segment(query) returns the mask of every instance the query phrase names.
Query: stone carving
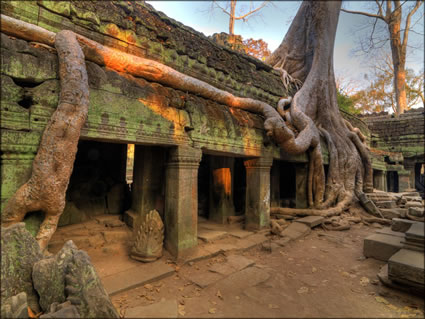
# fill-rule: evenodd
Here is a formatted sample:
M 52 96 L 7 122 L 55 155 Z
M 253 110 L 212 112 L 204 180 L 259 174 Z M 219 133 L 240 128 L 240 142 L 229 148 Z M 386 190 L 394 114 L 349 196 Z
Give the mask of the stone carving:
M 150 262 L 154 261 L 162 256 L 163 243 L 164 239 L 164 225 L 161 218 L 159 214 L 156 210 L 151 210 L 145 217 L 141 224 L 140 228 L 138 232 L 137 237 L 130 256 L 134 259 L 144 262 Z
M 22 292 L 26 292 L 28 305 L 34 312 L 39 312 L 38 296 L 33 287 L 32 280 L 32 272 L 34 264 L 43 258 L 40 248 L 35 239 L 25 228 L 25 223 L 18 223 L 6 228 L 1 227 L 1 299 L 5 300 Z
M 86 252 L 79 250 L 74 243 L 70 240 L 64 246 L 55 257 L 50 258 L 39 261 L 34 265 L 33 276 L 34 287 L 35 287 L 40 296 L 40 305 L 44 311 L 50 310 L 49 314 L 50 318 L 58 318 L 66 315 L 71 317 L 76 310 L 82 318 L 117 318 L 119 317 L 106 292 Z M 64 304 L 65 300 L 75 306 L 75 309 L 67 309 L 63 310 L 62 307 L 52 307 L 52 305 Z
M 11 297 L 3 302 L 2 301 L 1 312 L 1 318 L 28 318 L 28 311 L 27 296 L 25 292 L 22 292 L 17 295 Z

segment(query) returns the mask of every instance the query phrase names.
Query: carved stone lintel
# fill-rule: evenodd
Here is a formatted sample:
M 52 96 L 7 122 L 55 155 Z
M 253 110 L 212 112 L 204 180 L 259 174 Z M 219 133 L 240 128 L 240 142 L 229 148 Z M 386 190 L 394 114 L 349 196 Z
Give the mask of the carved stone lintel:
M 201 149 L 187 146 L 178 146 L 171 149 L 168 163 L 168 167 L 175 168 L 173 167 L 184 168 L 197 168 L 201 160 L 202 154 Z
M 268 157 L 264 157 L 256 158 L 244 161 L 244 164 L 246 168 L 268 169 L 270 169 L 273 163 L 273 158 L 270 156 L 266 156 Z
M 162 256 L 163 243 L 164 239 L 164 225 L 161 218 L 159 214 L 156 210 L 151 210 L 145 217 L 141 224 L 138 232 L 137 237 L 131 252 L 130 256 L 134 259 L 144 262 L 151 262 L 156 260 Z

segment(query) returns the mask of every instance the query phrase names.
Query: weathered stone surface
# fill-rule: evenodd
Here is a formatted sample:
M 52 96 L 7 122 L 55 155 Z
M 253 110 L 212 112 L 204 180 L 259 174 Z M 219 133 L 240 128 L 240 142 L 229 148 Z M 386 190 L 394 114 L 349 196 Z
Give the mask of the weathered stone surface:
M 245 238 L 254 234 L 254 233 L 249 231 L 243 230 L 231 230 L 226 232 L 232 236 L 236 237 L 240 239 Z
M 214 264 L 209 270 L 212 272 L 218 273 L 225 276 L 229 275 L 233 273 L 254 265 L 255 263 L 254 261 L 240 255 L 231 255 L 227 257 L 227 261 L 225 263 L 219 264 Z
M 319 225 L 323 222 L 324 218 L 325 217 L 319 216 L 309 216 L 301 218 L 300 218 L 295 221 L 301 223 L 305 224 L 311 228 L 312 228 Z
M 72 305 L 70 301 L 69 301 L 62 303 L 63 304 L 54 303 L 50 306 L 50 310 L 49 313 L 40 316 L 40 318 L 80 318 L 80 316 L 76 307 L 76 306 Z
M 151 262 L 156 260 L 162 256 L 163 245 L 164 239 L 164 225 L 158 211 L 152 209 L 145 217 L 141 224 L 133 247 L 130 256 L 134 259 L 145 262 Z
M 67 295 L 67 300 L 77 307 L 78 312 L 82 318 L 120 318 L 110 299 L 97 274 L 95 269 L 91 263 L 90 259 L 86 252 L 80 250 L 72 249 L 72 259 L 67 265 L 65 272 L 65 291 Z
M 305 236 L 311 232 L 311 231 L 310 227 L 305 224 L 296 222 L 292 222 L 286 229 L 282 231 L 281 235 L 284 237 L 288 237 L 294 240 L 299 238 Z
M 406 283 L 412 282 L 425 286 L 424 277 L 424 254 L 420 252 L 405 249 L 401 249 L 388 260 L 388 273 L 389 279 L 393 280 L 397 282 Z
M 379 201 L 375 202 L 376 206 L 380 208 L 396 208 L 397 206 L 395 202 L 393 201 Z
M 384 218 L 391 219 L 395 218 L 399 218 L 402 217 L 399 212 L 395 209 L 387 208 L 381 208 L 380 210 Z
M 424 216 L 424 208 L 418 207 L 409 207 L 408 212 L 410 215 L 420 217 Z
M 405 237 L 405 233 L 401 232 L 392 231 L 390 227 L 384 227 L 386 228 L 376 230 L 376 233 L 381 234 L 389 235 L 397 237 L 403 238 Z
M 220 290 L 221 294 L 225 297 L 233 295 L 235 290 L 243 290 L 249 287 L 253 287 L 258 285 L 264 282 L 270 278 L 270 274 L 266 270 L 253 266 L 244 269 L 238 272 L 236 272 L 212 285 L 209 289 Z
M 405 205 L 406 208 L 415 207 L 422 208 L 422 210 L 424 206 L 423 205 L 421 202 L 411 201 L 412 202 L 407 202 Z
M 152 263 L 140 265 L 141 266 L 134 267 L 116 274 L 110 275 L 102 278 L 102 281 L 107 293 L 111 296 L 116 294 L 145 284 L 157 280 L 159 280 L 168 276 L 172 275 L 175 271 L 172 267 L 160 260 Z
M 364 239 L 363 253 L 365 257 L 369 257 L 384 261 L 386 261 L 394 254 L 402 248 L 402 244 L 400 242 L 401 238 L 389 235 L 379 234 L 373 234 Z
M 125 318 L 178 318 L 178 305 L 176 299 L 168 300 L 163 299 L 159 302 L 151 305 L 145 306 L 140 306 L 132 308 L 127 309 L 125 314 Z
M 227 232 L 223 231 L 210 230 L 206 229 L 199 229 L 198 232 L 198 238 L 201 239 L 206 242 L 209 242 L 222 238 L 227 235 Z
M 408 284 L 402 284 L 392 280 L 388 278 L 388 264 L 384 264 L 386 265 L 382 266 L 378 274 L 377 275 L 380 281 L 386 286 L 395 289 L 404 291 L 408 293 L 414 293 L 414 294 L 423 296 L 424 294 L 424 290 L 422 285 L 411 282 Z
M 396 218 L 392 220 L 391 230 L 398 232 L 401 232 L 405 233 L 411 226 L 413 224 L 418 223 L 415 221 L 404 219 L 400 219 Z
M 189 280 L 193 283 L 201 288 L 205 288 L 216 282 L 224 277 L 223 275 L 218 273 L 212 272 L 205 272 L 207 273 L 201 272 L 197 272 L 199 273 L 192 274 L 188 280 Z
M 27 296 L 25 292 L 22 292 L 17 295 L 11 297 L 6 300 L 2 300 L 1 309 L 1 318 L 28 318 L 28 311 Z
M 65 288 L 65 273 L 67 266 L 72 260 L 74 251 L 79 250 L 71 240 L 66 242 L 62 249 L 53 257 L 41 260 L 34 264 L 32 275 L 34 286 L 40 297 L 39 303 L 43 311 L 47 312 L 51 304 L 56 303 L 62 303 L 66 301 Z
M 43 258 L 40 248 L 34 237 L 25 229 L 25 223 L 18 223 L 6 228 L 1 227 L 1 298 L 5 300 L 22 292 L 26 292 L 28 304 L 34 312 L 40 310 L 38 302 L 39 297 L 33 287 L 32 280 L 32 272 L 34 264 Z
M 282 247 L 286 246 L 291 240 L 291 238 L 287 237 L 283 237 L 285 238 L 281 238 L 274 242 L 277 244 Z
M 245 220 L 245 216 L 241 215 L 242 216 L 228 216 L 228 218 L 227 219 L 229 224 L 232 224 L 241 223 Z

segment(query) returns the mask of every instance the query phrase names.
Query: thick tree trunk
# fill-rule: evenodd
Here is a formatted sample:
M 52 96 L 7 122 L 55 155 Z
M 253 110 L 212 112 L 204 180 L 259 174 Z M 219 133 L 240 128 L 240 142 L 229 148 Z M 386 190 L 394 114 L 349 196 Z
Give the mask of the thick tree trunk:
M 281 134 L 279 129 L 275 129 L 275 138 L 285 151 L 293 154 L 308 150 L 310 155 L 308 196 L 310 207 L 316 210 L 279 209 L 291 213 L 313 215 L 328 215 L 337 214 L 347 207 L 353 197 L 353 193 L 363 191 L 368 192 L 372 190 L 372 169 L 366 146 L 357 131 L 345 123 L 339 111 L 336 98 L 336 87 L 333 66 L 333 53 L 336 30 L 341 3 L 337 2 L 314 1 L 304 1 L 297 14 L 281 45 L 266 61 L 281 71 L 283 75 L 299 81 L 303 83 L 301 89 L 295 94 L 288 112 L 284 115 L 286 123 L 293 125 L 299 132 L 297 136 Z M 328 176 L 326 185 L 323 167 L 323 163 L 319 141 L 321 136 L 326 140 L 329 153 L 329 165 Z M 320 211 L 324 209 L 330 209 L 326 211 Z
M 401 40 L 401 8 L 394 11 L 388 24 L 388 26 L 390 37 L 390 44 L 391 48 L 393 65 L 394 73 L 394 87 L 396 98 L 396 115 L 399 115 L 405 112 L 407 108 L 406 86 L 405 71 L 405 59 L 406 55 L 405 48 L 403 48 Z
M 74 162 L 81 129 L 87 117 L 89 98 L 88 82 L 84 56 L 73 32 L 67 31 L 61 31 L 56 35 L 55 44 L 59 58 L 59 70 L 61 89 L 58 107 L 53 114 L 43 133 L 39 148 L 33 163 L 32 174 L 29 180 L 17 190 L 13 197 L 9 199 L 2 214 L 2 225 L 5 226 L 22 221 L 28 212 L 42 210 L 45 214 L 45 218 L 36 237 L 41 249 L 45 250 L 51 237 L 55 231 L 65 205 L 65 196 Z

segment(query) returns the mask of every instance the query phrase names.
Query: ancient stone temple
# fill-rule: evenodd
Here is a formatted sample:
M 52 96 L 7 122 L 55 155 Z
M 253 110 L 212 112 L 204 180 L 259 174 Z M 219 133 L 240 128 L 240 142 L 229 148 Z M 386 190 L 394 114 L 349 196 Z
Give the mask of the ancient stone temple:
M 199 216 L 224 224 L 232 216 L 245 216 L 245 228 L 257 230 L 269 226 L 270 206 L 307 207 L 307 154 L 291 156 L 283 152 L 265 134 L 262 117 L 239 109 L 229 107 L 211 100 L 161 84 L 161 80 L 149 81 L 86 60 L 90 91 L 90 101 L 88 119 L 83 127 L 73 170 L 66 195 L 67 201 L 58 226 L 79 223 L 101 214 L 122 214 L 125 221 L 137 231 L 149 210 L 157 210 L 164 223 L 166 249 L 177 257 L 197 246 L 197 228 Z M 53 32 L 70 30 L 104 45 L 133 55 L 151 59 L 240 97 L 247 97 L 276 105 L 280 98 L 288 94 L 283 88 L 279 73 L 259 60 L 223 47 L 200 33 L 171 19 L 142 2 L 78 1 L 41 1 L 1 2 L 2 14 L 33 24 Z M 1 43 L 2 68 L 1 81 L 1 208 L 29 176 L 43 130 L 57 105 L 59 90 L 57 50 L 49 46 L 2 34 Z M 362 119 L 343 113 L 344 117 L 362 132 L 370 142 L 374 177 L 374 187 L 381 190 L 402 191 L 416 187 L 423 187 L 423 113 L 408 113 L 397 119 L 388 118 L 397 136 L 379 128 L 386 120 L 370 117 Z M 28 229 L 36 232 L 42 217 L 42 212 L 30 212 L 25 219 Z M 127 148 L 134 143 L 134 167 L 127 167 Z M 410 119 L 411 114 L 422 121 L 399 130 L 401 124 Z M 322 147 L 326 165 L 327 151 L 325 142 Z M 125 179 L 131 170 L 131 188 Z

